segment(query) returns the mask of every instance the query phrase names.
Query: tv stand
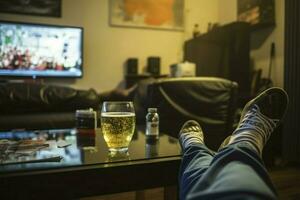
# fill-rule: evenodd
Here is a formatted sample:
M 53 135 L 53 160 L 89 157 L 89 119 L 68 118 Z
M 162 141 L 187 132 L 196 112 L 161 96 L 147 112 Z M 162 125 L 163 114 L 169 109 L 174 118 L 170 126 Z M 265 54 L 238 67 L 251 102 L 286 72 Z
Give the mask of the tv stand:
M 2 79 L 1 81 L 0 79 L 0 83 L 27 83 L 40 84 L 44 83 L 44 79 Z
M 34 78 L 30 79 L 23 79 L 24 83 L 31 83 L 40 84 L 44 83 L 44 79 L 39 79 Z

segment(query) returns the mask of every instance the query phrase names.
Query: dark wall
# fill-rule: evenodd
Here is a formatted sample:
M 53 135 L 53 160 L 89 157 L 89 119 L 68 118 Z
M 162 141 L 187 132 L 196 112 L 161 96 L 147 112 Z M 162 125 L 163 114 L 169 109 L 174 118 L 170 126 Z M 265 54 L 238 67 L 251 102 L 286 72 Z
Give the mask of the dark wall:
M 225 78 L 237 82 L 239 85 L 241 97 L 247 98 L 250 93 L 250 81 L 251 77 L 250 60 L 250 27 L 248 23 L 238 22 L 234 22 L 214 29 L 207 33 L 185 42 L 184 51 L 184 60 L 196 63 L 196 72 L 197 76 L 211 76 Z

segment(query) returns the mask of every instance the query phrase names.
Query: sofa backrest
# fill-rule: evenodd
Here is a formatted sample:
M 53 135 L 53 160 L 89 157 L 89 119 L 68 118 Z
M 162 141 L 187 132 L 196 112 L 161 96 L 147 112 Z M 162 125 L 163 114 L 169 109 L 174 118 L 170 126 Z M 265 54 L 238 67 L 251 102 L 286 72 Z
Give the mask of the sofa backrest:
M 74 111 L 77 109 L 84 109 L 91 108 L 98 109 L 100 102 L 99 97 L 95 90 L 92 89 L 88 90 L 79 90 L 64 86 L 49 85 L 45 84 L 29 83 L 0 83 L 0 109 L 1 113 L 14 114 L 32 113 L 55 112 L 61 112 Z
M 212 148 L 216 149 L 217 147 L 227 135 L 231 134 L 233 128 L 234 114 L 237 108 L 237 100 L 238 84 L 232 81 L 220 78 L 204 77 L 194 77 L 190 78 L 174 78 L 160 79 L 156 81 L 148 86 L 148 107 L 157 107 L 160 117 L 160 125 L 161 131 L 165 131 L 173 136 L 177 137 L 179 131 L 184 122 L 191 119 L 198 121 L 204 130 L 206 138 L 206 143 Z

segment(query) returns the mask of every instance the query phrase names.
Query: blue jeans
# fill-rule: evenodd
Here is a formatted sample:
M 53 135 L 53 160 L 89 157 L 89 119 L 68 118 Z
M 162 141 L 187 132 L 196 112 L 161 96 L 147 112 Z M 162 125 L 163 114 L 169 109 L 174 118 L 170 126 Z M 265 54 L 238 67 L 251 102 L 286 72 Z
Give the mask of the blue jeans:
M 217 153 L 211 151 L 203 144 L 191 144 L 188 148 L 184 149 L 179 178 L 180 184 L 180 200 L 189 199 L 240 199 L 247 200 L 260 199 L 264 200 L 271 199 L 277 199 L 277 193 L 263 164 L 261 159 L 248 143 L 240 142 L 228 146 Z

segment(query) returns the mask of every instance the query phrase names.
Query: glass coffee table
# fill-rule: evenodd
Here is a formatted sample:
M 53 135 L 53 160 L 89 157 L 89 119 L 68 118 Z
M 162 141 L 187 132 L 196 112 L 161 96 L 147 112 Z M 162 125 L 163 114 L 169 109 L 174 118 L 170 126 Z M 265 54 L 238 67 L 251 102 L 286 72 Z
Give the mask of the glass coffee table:
M 4 132 L 0 132 L 0 149 L 1 153 L 0 162 L 0 188 L 1 196 L 5 199 L 22 199 L 26 198 L 31 199 L 47 197 L 55 199 L 59 198 L 72 199 L 89 196 L 141 190 L 158 187 L 166 187 L 165 197 L 167 198 L 168 188 L 174 188 L 178 182 L 178 173 L 181 160 L 181 150 L 177 139 L 161 133 L 158 141 L 146 140 L 143 128 L 139 127 L 136 131 L 130 144 L 128 153 L 123 153 L 110 155 L 100 129 L 94 130 L 63 129 L 55 130 L 39 130 L 29 131 L 17 130 Z

